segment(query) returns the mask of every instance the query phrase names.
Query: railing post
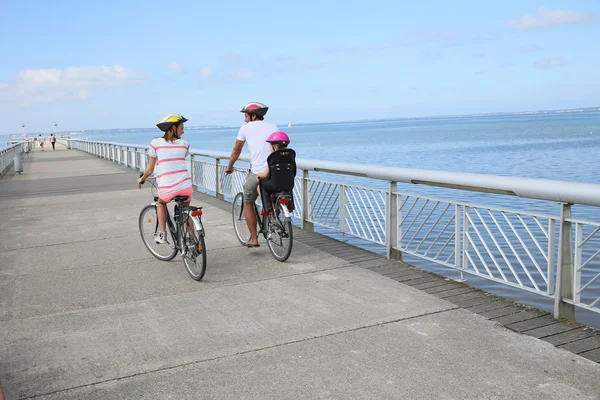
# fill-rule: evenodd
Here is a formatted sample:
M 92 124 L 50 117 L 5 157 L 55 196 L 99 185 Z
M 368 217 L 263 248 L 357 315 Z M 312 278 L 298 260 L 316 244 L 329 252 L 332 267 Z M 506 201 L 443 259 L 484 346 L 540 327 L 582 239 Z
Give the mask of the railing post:
M 220 158 L 216 158 L 215 161 L 215 166 L 216 170 L 215 175 L 215 197 L 221 200 L 224 200 L 224 195 L 220 193 Z
M 469 229 L 469 222 L 468 218 L 470 207 L 465 205 L 463 206 L 463 210 L 462 239 L 462 248 L 461 255 L 462 261 L 461 276 L 460 281 L 463 282 L 467 280 L 464 277 L 464 273 L 468 268 L 469 260 L 467 256 L 469 247 L 469 239 L 468 235 Z
M 576 223 L 575 230 L 575 247 L 574 270 L 574 274 L 573 299 L 576 303 L 580 302 L 580 295 L 582 267 L 583 260 L 582 259 L 582 246 L 581 244 L 583 240 L 583 225 L 580 223 Z
M 340 228 L 342 235 L 342 241 L 346 242 L 345 234 L 348 230 L 347 217 L 347 201 L 348 201 L 346 193 L 346 185 L 340 184 L 339 187 L 339 196 L 338 194 L 339 202 L 339 222 Z
M 192 184 L 192 188 L 195 185 L 194 180 L 194 156 L 192 153 L 190 156 L 190 176 Z M 146 157 L 147 155 L 147 149 L 146 151 Z
M 301 212 L 302 216 L 301 229 L 308 231 L 314 231 L 314 227 L 313 223 L 307 220 L 311 217 L 310 202 L 310 192 L 308 180 L 309 175 L 307 170 L 303 170 L 302 183 L 302 208 Z
M 556 219 L 549 219 L 548 230 L 548 270 L 548 295 L 552 296 L 555 294 L 556 284 L 556 278 L 555 274 L 556 264 L 555 250 L 556 250 L 555 244 L 556 228 Z
M 464 280 L 463 272 L 461 269 L 461 227 L 461 207 L 459 204 L 455 204 L 455 264 L 455 268 L 461 271 L 461 280 Z
M 574 321 L 576 316 L 575 305 L 564 302 L 563 299 L 573 299 L 573 275 L 574 270 L 573 255 L 572 230 L 572 223 L 567 220 L 571 218 L 571 204 L 561 203 L 561 209 L 559 235 L 557 278 L 554 308 L 554 318 L 564 318 Z
M 387 195 L 386 208 L 386 236 L 387 258 L 402 261 L 402 254 L 399 249 L 394 248 L 398 246 L 398 215 L 397 196 L 395 193 L 397 190 L 397 182 L 393 181 L 390 181 Z

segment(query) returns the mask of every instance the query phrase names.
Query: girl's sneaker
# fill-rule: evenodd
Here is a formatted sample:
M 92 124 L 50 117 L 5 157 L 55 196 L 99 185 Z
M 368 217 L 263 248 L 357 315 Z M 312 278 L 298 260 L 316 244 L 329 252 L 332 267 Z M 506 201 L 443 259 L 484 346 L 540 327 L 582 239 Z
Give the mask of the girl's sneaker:
M 165 244 L 167 243 L 166 236 L 166 232 L 157 232 L 155 235 L 154 239 L 157 244 Z

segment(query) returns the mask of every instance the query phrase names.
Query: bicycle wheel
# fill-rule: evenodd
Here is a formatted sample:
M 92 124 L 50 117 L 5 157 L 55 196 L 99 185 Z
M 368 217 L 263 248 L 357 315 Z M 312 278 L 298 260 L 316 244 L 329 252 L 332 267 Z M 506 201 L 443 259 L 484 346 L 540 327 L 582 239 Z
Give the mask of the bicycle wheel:
M 282 219 L 281 213 L 276 213 L 272 212 L 268 219 L 268 225 L 269 237 L 267 241 L 268 246 L 271 253 L 276 260 L 283 262 L 287 260 L 291 253 L 293 245 L 293 234 L 291 220 Z
M 235 197 L 233 202 L 232 211 L 233 224 L 236 235 L 238 239 L 242 245 L 246 245 L 250 238 L 250 232 L 246 220 L 244 213 L 243 193 L 239 192 Z
M 200 281 L 205 275 L 207 262 L 206 248 L 203 234 L 194 228 L 189 228 L 190 221 L 186 222 L 183 229 L 187 232 L 184 237 L 184 242 L 185 250 L 183 253 L 183 260 L 189 275 L 196 281 Z
M 139 219 L 139 228 L 142 239 L 146 247 L 150 252 L 153 255 L 160 260 L 164 261 L 168 261 L 174 258 L 178 251 L 173 244 L 169 243 L 171 236 L 169 232 L 167 232 L 167 242 L 166 244 L 159 244 L 154 241 L 154 235 L 159 231 L 157 209 L 155 205 L 149 204 L 142 209 Z M 168 225 L 167 230 L 169 230 Z

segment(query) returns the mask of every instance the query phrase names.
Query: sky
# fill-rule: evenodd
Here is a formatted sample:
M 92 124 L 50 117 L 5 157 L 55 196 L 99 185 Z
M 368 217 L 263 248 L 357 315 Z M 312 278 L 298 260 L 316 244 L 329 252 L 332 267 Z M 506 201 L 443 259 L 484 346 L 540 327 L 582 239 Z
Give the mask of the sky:
M 23 122 L 29 132 L 52 132 L 57 121 L 59 131 L 151 127 L 165 114 L 173 112 L 185 115 L 190 126 L 211 125 L 240 126 L 244 120 L 239 111 L 248 101 L 260 101 L 271 107 L 266 118 L 278 124 L 535 110 L 600 106 L 600 50 L 600 0 L 559 1 L 507 0 L 501 2 L 424 0 L 419 2 L 381 1 L 242 1 L 74 0 L 0 0 L 0 134 L 20 133 Z

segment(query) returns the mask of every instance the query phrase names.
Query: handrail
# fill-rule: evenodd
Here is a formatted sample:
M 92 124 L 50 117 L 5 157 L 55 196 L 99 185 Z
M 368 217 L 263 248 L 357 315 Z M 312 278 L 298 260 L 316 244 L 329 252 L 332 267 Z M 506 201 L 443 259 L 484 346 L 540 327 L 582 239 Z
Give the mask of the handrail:
M 15 143 L 9 146 L 3 147 L 5 148 L 0 149 L 0 153 L 13 149 L 14 147 L 22 145 L 23 142 L 18 142 L 20 143 Z
M 407 254 L 459 271 L 462 279 L 467 274 L 554 299 L 554 317 L 576 318 L 575 306 L 600 313 L 600 281 L 600 264 L 589 264 L 592 259 L 600 259 L 600 230 L 596 222 L 572 219 L 572 204 L 600 206 L 600 185 L 596 184 L 390 167 L 315 160 L 297 159 L 297 165 L 303 174 L 296 177 L 294 216 L 303 229 L 313 230 L 315 226 L 385 246 L 388 258 L 399 258 Z M 463 203 L 452 200 L 433 199 L 406 193 L 396 186 L 400 182 L 498 194 L 558 202 L 560 206 L 560 217 Z M 226 176 L 224 159 L 230 159 L 230 152 L 200 151 L 191 149 L 190 175 L 195 186 L 222 199 L 234 196 L 242 187 L 245 167 L 232 175 Z M 135 169 L 144 169 L 148 161 L 148 146 L 91 141 L 81 139 L 70 139 L 69 146 Z M 388 188 L 367 188 L 350 183 L 338 183 L 308 175 L 311 171 L 364 177 L 388 182 Z M 239 159 L 249 162 L 249 155 L 242 154 Z
M 6 147 L 0 150 L 0 175 L 2 175 L 6 169 L 13 165 L 14 159 L 14 155 L 18 153 L 19 154 L 24 151 L 23 144 L 28 142 L 20 142 Z
M 561 203 L 600 206 L 600 184 L 583 183 L 563 181 L 480 174 L 378 166 L 365 164 L 336 162 L 306 159 L 296 159 L 297 167 L 302 170 L 357 176 L 394 182 L 451 188 L 471 191 L 509 195 L 526 198 L 552 201 Z M 200 151 L 192 149 L 191 155 L 222 159 L 230 159 L 230 152 Z M 148 146 L 97 141 L 85 141 L 83 142 L 119 146 L 140 149 L 148 149 Z M 243 161 L 250 161 L 249 155 L 243 154 L 238 158 Z M 70 141 L 82 141 L 74 139 Z

